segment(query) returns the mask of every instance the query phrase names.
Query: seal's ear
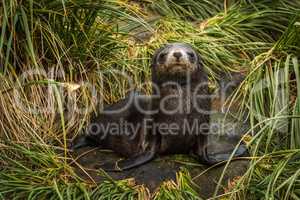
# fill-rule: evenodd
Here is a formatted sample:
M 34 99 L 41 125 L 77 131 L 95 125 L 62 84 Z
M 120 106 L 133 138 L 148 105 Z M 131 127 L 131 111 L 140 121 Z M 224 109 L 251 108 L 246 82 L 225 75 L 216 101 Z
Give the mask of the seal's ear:
M 159 54 L 166 48 L 167 48 L 167 44 L 166 44 L 162 46 L 154 52 L 154 53 L 151 60 L 151 65 L 150 65 L 152 72 L 152 82 L 157 82 L 158 76 L 157 71 L 156 67 L 157 69 L 157 62 Z
M 199 69 L 202 69 L 203 67 L 203 62 L 202 58 L 199 53 L 199 52 L 195 50 L 196 56 L 197 54 L 197 59 L 198 63 L 197 64 Z
M 155 51 L 151 59 L 151 68 L 155 67 L 156 66 L 157 58 L 160 52 L 166 48 L 167 46 L 167 44 L 160 47 L 160 48 Z

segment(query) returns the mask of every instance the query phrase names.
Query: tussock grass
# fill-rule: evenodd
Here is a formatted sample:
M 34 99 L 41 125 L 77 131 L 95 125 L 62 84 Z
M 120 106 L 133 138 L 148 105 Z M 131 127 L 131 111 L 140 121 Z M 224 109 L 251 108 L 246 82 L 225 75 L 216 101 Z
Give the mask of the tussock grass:
M 189 199 L 194 199 L 201 200 L 196 191 L 191 187 L 194 184 L 191 182 L 191 178 L 186 170 L 182 170 L 184 171 L 178 173 L 176 177 L 177 184 L 173 181 L 167 181 L 163 183 L 159 189 L 154 194 L 154 195 L 153 199 L 182 199 L 180 200 Z
M 180 41 L 192 44 L 200 53 L 213 85 L 226 71 L 243 71 L 248 76 L 233 97 L 240 100 L 240 113 L 247 113 L 251 124 L 249 147 L 253 158 L 245 175 L 238 180 L 236 185 L 228 195 L 233 199 L 300 199 L 299 175 L 300 87 L 299 62 L 299 20 L 300 2 L 287 0 L 254 2 L 250 1 L 179 1 L 164 0 L 134 2 L 107 0 L 97 2 L 83 1 L 2 1 L 0 16 L 0 131 L 0 198 L 5 199 L 157 199 L 198 199 L 187 172 L 180 172 L 177 177 L 177 182 L 165 182 L 152 197 L 146 188 L 136 185 L 133 180 L 114 181 L 110 179 L 100 184 L 86 182 L 77 177 L 71 166 L 72 161 L 67 150 L 68 140 L 74 137 L 89 120 L 92 112 L 98 112 L 104 103 L 114 102 L 124 96 L 131 86 L 127 79 L 119 74 L 115 74 L 113 70 L 125 71 L 131 78 L 134 86 L 139 88 L 146 93 L 150 93 L 150 78 L 149 57 L 162 43 Z M 138 35 L 145 32 L 152 36 L 143 41 L 137 39 Z M 97 98 L 93 97 L 90 86 L 94 85 Z M 87 81 L 89 85 L 82 84 Z

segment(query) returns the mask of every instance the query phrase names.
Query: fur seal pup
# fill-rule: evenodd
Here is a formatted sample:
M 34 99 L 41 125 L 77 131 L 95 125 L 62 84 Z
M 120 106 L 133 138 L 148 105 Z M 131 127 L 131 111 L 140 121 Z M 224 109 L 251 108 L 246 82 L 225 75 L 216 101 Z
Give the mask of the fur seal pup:
M 182 43 L 172 43 L 164 46 L 155 53 L 152 62 L 152 81 L 155 86 L 153 89 L 153 94 L 159 96 L 158 100 L 154 100 L 154 105 L 159 104 L 159 112 L 154 115 L 154 124 L 158 125 L 156 133 L 160 135 L 160 145 L 158 150 L 159 154 L 193 153 L 198 155 L 200 162 L 205 163 L 210 163 L 206 155 L 205 149 L 207 141 L 207 135 L 209 128 L 210 97 L 208 91 L 208 80 L 206 72 L 204 71 L 201 59 L 199 55 L 190 45 Z
M 172 43 L 164 46 L 155 53 L 152 62 L 152 81 L 157 88 L 153 87 L 153 94 L 159 96 L 159 112 L 154 115 L 154 124 L 164 125 L 159 130 L 155 130 L 160 136 L 160 145 L 157 151 L 160 154 L 192 153 L 198 156 L 199 162 L 203 164 L 212 165 L 229 159 L 234 150 L 234 157 L 240 156 L 244 156 L 248 154 L 246 146 L 240 143 L 235 151 L 236 141 L 232 140 L 228 140 L 231 144 L 218 153 L 213 154 L 208 150 L 217 148 L 221 145 L 212 145 L 208 140 L 211 135 L 211 126 L 210 122 L 211 114 L 211 99 L 215 95 L 211 95 L 208 90 L 208 77 L 203 67 L 200 55 L 188 44 L 180 43 Z M 238 83 L 241 78 L 237 80 L 233 80 L 231 85 L 227 85 L 233 87 Z M 154 106 L 158 102 L 154 100 Z M 225 88 L 231 91 L 232 88 Z
M 124 121 L 135 126 L 140 125 L 135 131 L 122 127 L 117 134 L 103 134 L 103 131 L 96 131 L 91 128 L 87 128 L 87 134 L 77 137 L 73 143 L 73 149 L 92 144 L 115 151 L 115 152 L 127 158 L 115 163 L 109 163 L 99 166 L 105 170 L 110 171 L 117 171 L 126 170 L 143 164 L 153 159 L 156 155 L 173 154 L 185 154 L 192 153 L 198 156 L 200 162 L 206 164 L 214 164 L 220 160 L 208 156 L 207 151 L 207 142 L 209 127 L 210 96 L 208 90 L 208 79 L 203 67 L 200 56 L 190 45 L 182 43 L 171 43 L 165 45 L 156 51 L 152 59 L 151 70 L 152 70 L 153 94 L 151 98 L 139 98 L 140 94 L 135 93 L 132 98 L 138 101 L 129 101 L 130 97 L 127 97 L 119 102 L 108 107 L 107 110 L 114 110 L 128 104 L 127 108 L 116 114 L 102 114 L 91 122 L 97 127 L 114 123 L 119 124 Z M 223 157 L 222 161 L 227 159 Z

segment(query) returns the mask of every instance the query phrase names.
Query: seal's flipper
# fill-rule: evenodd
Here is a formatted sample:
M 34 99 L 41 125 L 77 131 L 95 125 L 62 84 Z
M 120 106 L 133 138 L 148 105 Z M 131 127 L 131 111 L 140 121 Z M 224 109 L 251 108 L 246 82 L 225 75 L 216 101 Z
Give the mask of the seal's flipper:
M 71 145 L 70 148 L 70 149 L 74 151 L 75 150 L 80 149 L 78 148 L 89 147 L 87 146 L 92 147 L 96 147 L 100 145 L 94 140 L 88 136 L 86 135 L 80 135 L 78 136 L 73 140 Z
M 118 172 L 131 169 L 137 167 L 150 161 L 155 158 L 155 151 L 146 151 L 148 152 L 144 152 L 136 156 L 113 163 L 105 163 L 102 165 L 95 166 L 98 168 L 101 168 L 106 171 L 111 172 Z
M 198 157 L 199 162 L 202 164 L 208 164 L 210 163 L 207 151 L 208 140 L 208 136 L 204 134 L 202 135 L 200 135 L 197 139 L 196 145 L 195 148 L 195 153 Z
M 207 147 L 205 151 L 205 154 L 201 157 L 200 158 L 200 162 L 204 163 L 202 164 L 213 165 L 222 162 L 227 161 L 230 159 L 234 150 L 226 152 L 220 152 L 212 154 L 207 152 Z M 248 153 L 246 145 L 242 144 L 241 144 L 235 152 L 232 158 L 239 157 L 243 157 L 248 155 Z

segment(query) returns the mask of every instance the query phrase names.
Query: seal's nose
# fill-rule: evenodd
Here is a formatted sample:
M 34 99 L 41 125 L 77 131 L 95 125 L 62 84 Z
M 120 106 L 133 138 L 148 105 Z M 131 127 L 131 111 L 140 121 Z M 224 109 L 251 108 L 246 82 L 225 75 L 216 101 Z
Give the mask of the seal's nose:
M 182 55 L 182 53 L 180 52 L 174 52 L 173 55 L 178 61 Z

